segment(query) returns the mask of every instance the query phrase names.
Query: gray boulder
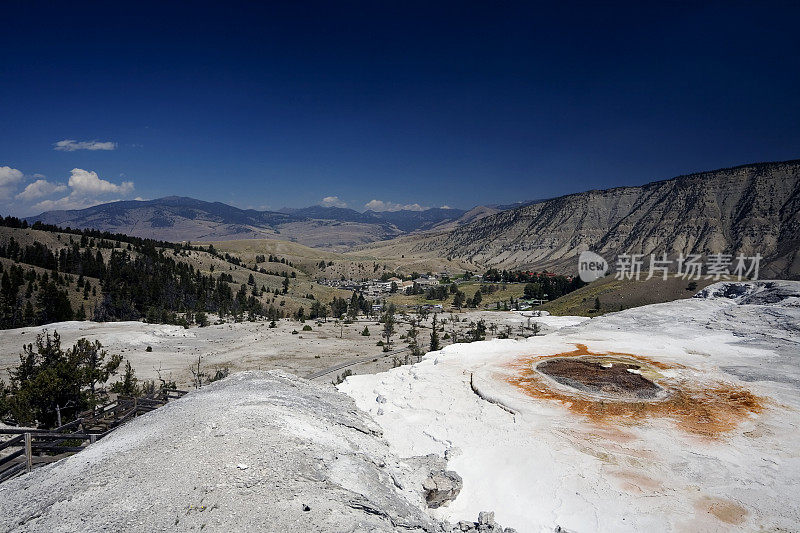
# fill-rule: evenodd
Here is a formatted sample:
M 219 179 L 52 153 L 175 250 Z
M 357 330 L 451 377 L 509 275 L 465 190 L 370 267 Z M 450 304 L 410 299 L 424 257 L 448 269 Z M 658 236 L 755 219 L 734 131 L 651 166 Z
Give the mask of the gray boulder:
M 456 498 L 460 491 L 463 485 L 462 479 L 455 471 L 440 471 L 433 474 L 424 481 L 422 487 L 428 507 L 433 508 L 437 508 L 448 503 Z

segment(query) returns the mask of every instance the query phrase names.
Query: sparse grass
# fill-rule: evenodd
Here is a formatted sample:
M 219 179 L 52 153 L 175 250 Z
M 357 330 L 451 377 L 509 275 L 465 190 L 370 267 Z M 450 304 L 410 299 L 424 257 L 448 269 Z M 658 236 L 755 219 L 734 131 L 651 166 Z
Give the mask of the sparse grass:
M 665 302 L 690 297 L 706 286 L 714 282 L 713 280 L 696 280 L 696 290 L 687 290 L 691 281 L 672 276 L 665 281 L 659 277 L 641 281 L 631 280 L 617 280 L 613 275 L 609 275 L 544 305 L 540 308 L 554 315 L 595 316 L 639 306 Z M 595 299 L 600 299 L 600 311 L 594 311 Z

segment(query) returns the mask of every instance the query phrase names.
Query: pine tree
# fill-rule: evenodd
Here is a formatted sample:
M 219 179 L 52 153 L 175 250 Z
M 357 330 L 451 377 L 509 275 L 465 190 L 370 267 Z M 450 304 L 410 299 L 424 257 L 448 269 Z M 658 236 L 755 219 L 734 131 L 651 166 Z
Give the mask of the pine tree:
M 395 323 L 396 323 L 394 315 L 395 311 L 395 308 L 393 304 L 390 304 L 387 309 L 382 318 L 383 326 L 383 335 L 386 339 L 386 346 L 384 347 L 384 351 L 388 351 L 392 336 L 395 332 Z
M 347 310 L 348 317 L 352 320 L 356 320 L 357 318 L 360 307 L 359 302 L 358 293 L 354 291 L 351 297 Z
M 459 291 L 458 290 L 455 294 L 453 302 L 453 306 L 459 309 L 463 306 L 465 297 L 463 292 Z
M 477 308 L 481 303 L 482 299 L 482 294 L 480 288 L 475 294 L 472 301 L 472 306 Z
M 71 358 L 78 361 L 83 370 L 83 379 L 89 388 L 89 401 L 92 408 L 98 403 L 98 396 L 96 390 L 97 386 L 106 382 L 111 375 L 115 374 L 123 358 L 119 355 L 112 355 L 108 361 L 106 361 L 107 353 L 102 347 L 101 343 L 98 341 L 91 342 L 84 338 L 80 338 L 68 353 Z
M 138 380 L 135 375 L 135 372 L 131 365 L 130 361 L 126 361 L 125 372 L 122 379 L 111 386 L 111 391 L 117 394 L 129 396 L 138 396 L 140 392 L 140 389 L 138 385 Z
M 409 321 L 410 327 L 405 336 L 408 344 L 409 353 L 411 357 L 416 357 L 418 363 L 421 360 L 422 352 L 418 342 L 418 332 L 417 328 L 418 320 L 411 318 Z M 410 358 L 406 358 L 407 364 Z
M 440 348 L 440 344 L 439 337 L 437 329 L 437 315 L 438 314 L 434 313 L 432 321 L 432 331 L 430 337 L 430 351 L 438 351 Z
M 38 315 L 37 319 L 40 324 L 63 321 L 72 320 L 73 316 L 73 311 L 70 304 L 67 292 L 60 290 L 55 282 L 43 283 L 36 297 L 36 301 L 38 310 Z
M 61 350 L 60 336 L 56 333 L 45 332 L 37 336 L 35 343 L 26 345 L 20 357 L 20 365 L 14 370 L 10 371 L 14 400 L 10 405 L 12 415 L 18 424 L 28 424 L 37 422 L 44 427 L 55 427 L 60 414 L 67 413 L 73 414 L 95 405 L 105 392 L 98 388 L 115 373 L 121 361 L 120 355 L 112 355 L 109 360 L 99 341 L 92 343 L 82 338 L 68 351 Z

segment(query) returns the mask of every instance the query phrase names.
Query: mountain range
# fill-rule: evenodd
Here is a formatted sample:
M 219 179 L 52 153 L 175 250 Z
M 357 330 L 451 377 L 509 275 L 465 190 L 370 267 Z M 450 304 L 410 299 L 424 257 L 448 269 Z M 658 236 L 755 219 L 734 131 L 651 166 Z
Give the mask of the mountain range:
M 63 226 L 86 227 L 175 241 L 201 241 L 258 238 L 272 238 L 294 241 L 308 246 L 342 251 L 365 245 L 376 257 L 445 257 L 469 262 L 482 267 L 549 269 L 574 273 L 578 253 L 587 249 L 601 254 L 613 265 L 618 254 L 702 254 L 763 255 L 762 276 L 800 277 L 800 160 L 781 162 L 758 163 L 681 176 L 640 186 L 588 191 L 550 199 L 503 206 L 478 206 L 468 211 L 438 208 L 419 211 L 360 212 L 346 208 L 317 206 L 277 211 L 244 210 L 217 202 L 206 202 L 180 196 L 155 200 L 114 202 L 76 211 L 50 211 L 29 219 Z
M 640 186 L 588 191 L 543 201 L 496 213 L 441 233 L 403 237 L 387 243 L 375 243 L 371 251 L 377 255 L 434 256 L 465 260 L 484 267 L 549 269 L 569 273 L 576 272 L 578 254 L 586 249 L 600 253 L 613 267 L 619 254 L 644 254 L 647 266 L 650 254 L 666 254 L 673 260 L 681 254 L 724 254 L 753 256 L 757 253 L 762 256 L 760 277 L 800 277 L 800 160 L 760 163 L 681 176 Z
M 331 207 L 317 205 L 304 208 L 282 208 L 279 212 L 306 219 L 327 220 L 370 224 L 389 225 L 405 233 L 429 229 L 445 222 L 455 221 L 465 214 L 465 210 L 450 208 L 433 208 L 416 210 L 376 211 L 368 210 L 363 213 L 349 208 Z
M 367 211 L 363 213 L 347 208 L 316 206 L 297 209 L 285 208 L 279 211 L 262 211 L 238 208 L 219 202 L 208 202 L 187 197 L 172 196 L 153 200 L 112 202 L 78 210 L 49 211 L 33 217 L 27 217 L 30 222 L 39 221 L 64 227 L 91 228 L 171 241 L 210 241 L 259 238 L 275 238 L 293 241 L 310 246 L 336 250 L 394 237 L 412 232 L 428 230 L 442 224 L 457 223 L 466 210 L 435 208 L 419 211 L 405 210 L 381 212 Z

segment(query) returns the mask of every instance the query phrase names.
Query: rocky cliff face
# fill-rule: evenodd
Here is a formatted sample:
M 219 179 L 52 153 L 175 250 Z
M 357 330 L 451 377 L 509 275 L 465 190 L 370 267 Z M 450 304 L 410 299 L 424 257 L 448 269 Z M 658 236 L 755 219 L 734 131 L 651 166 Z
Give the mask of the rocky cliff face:
M 683 176 L 638 187 L 628 187 L 574 194 L 496 214 L 446 233 L 416 242 L 416 251 L 440 250 L 451 257 L 463 258 L 486 265 L 507 268 L 531 267 L 556 269 L 573 273 L 579 251 L 590 249 L 599 253 L 612 263 L 616 255 L 622 253 L 660 254 L 665 252 L 674 257 L 680 254 L 742 253 L 748 255 L 759 253 L 763 256 L 761 277 L 798 277 L 800 271 L 800 160 L 786 162 L 756 164 Z

